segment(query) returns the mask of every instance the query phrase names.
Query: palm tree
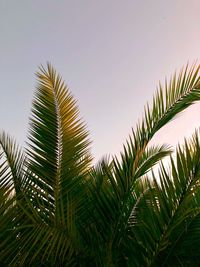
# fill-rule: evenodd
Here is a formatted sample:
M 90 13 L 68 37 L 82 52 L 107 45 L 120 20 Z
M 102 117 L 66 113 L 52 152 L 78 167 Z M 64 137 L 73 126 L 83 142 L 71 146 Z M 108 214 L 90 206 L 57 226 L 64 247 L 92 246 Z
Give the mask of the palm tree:
M 182 146 L 177 147 L 176 152 L 172 154 L 172 149 L 166 145 L 160 145 L 150 146 L 149 143 L 155 134 L 178 114 L 192 104 L 200 99 L 200 87 L 199 66 L 186 67 L 180 71 L 179 75 L 174 75 L 168 84 L 167 80 L 163 88 L 160 84 L 151 106 L 146 106 L 143 119 L 132 132 L 123 148 L 119 158 L 113 157 L 111 161 L 104 157 L 96 166 L 92 166 L 92 157 L 90 151 L 90 142 L 86 126 L 80 117 L 76 102 L 60 77 L 49 63 L 46 70 L 42 66 L 37 74 L 38 83 L 33 103 L 27 147 L 23 152 L 12 139 L 3 132 L 0 137 L 0 266 L 100 266 L 104 267 L 119 266 L 199 266 L 200 240 L 200 195 L 199 191 L 200 173 L 200 138 L 197 130 L 193 137 Z M 163 165 L 162 159 L 169 155 L 170 161 L 168 169 Z M 150 172 L 156 163 L 160 163 L 159 173 Z

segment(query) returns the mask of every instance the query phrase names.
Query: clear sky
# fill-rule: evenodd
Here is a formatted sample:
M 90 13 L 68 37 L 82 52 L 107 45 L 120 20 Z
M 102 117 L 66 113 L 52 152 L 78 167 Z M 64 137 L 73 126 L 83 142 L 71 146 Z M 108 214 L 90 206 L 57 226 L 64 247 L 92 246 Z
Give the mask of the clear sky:
M 39 64 L 45 64 L 48 60 L 52 63 L 65 80 L 78 102 L 81 114 L 87 124 L 93 141 L 92 151 L 97 161 L 102 155 L 118 153 L 122 149 L 122 145 L 135 124 L 142 114 L 144 104 L 150 100 L 158 82 L 171 74 L 175 69 L 179 69 L 188 61 L 192 63 L 200 57 L 200 0 L 123 0 L 22 0 L 15 1 L 7 0 L 0 0 L 0 120 L 0 128 L 4 129 L 17 139 L 22 145 L 26 138 L 31 104 L 35 83 L 34 74 Z M 200 126 L 200 105 L 196 105 L 156 136 L 160 142 L 167 142 L 174 144 L 185 135 L 190 135 L 195 127 Z

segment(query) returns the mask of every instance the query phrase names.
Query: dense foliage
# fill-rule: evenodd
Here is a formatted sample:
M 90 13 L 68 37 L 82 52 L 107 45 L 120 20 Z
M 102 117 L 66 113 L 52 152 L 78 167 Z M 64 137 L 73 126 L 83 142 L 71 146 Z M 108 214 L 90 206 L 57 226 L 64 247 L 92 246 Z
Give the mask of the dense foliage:
M 80 118 L 76 102 L 60 77 L 49 63 L 45 70 L 42 66 L 37 74 L 37 88 L 34 98 L 30 123 L 27 148 L 22 151 L 10 137 L 4 132 L 0 134 L 0 266 L 77 266 L 83 267 L 140 266 L 199 266 L 200 244 L 200 142 L 198 130 L 193 137 L 182 146 L 178 146 L 174 154 L 170 147 L 164 144 L 151 146 L 149 143 L 157 131 L 171 120 L 179 113 L 195 102 L 200 100 L 200 87 L 199 66 L 186 67 L 172 77 L 170 81 L 159 87 L 153 99 L 151 106 L 146 106 L 143 118 L 132 132 L 123 148 L 120 158 L 114 157 L 109 161 L 105 158 L 99 162 L 96 166 L 92 166 L 92 157 L 90 153 L 90 142 L 85 124 Z M 171 156 L 168 168 L 162 164 L 162 159 L 167 155 Z M 156 173 L 151 172 L 153 165 L 160 163 L 159 169 Z

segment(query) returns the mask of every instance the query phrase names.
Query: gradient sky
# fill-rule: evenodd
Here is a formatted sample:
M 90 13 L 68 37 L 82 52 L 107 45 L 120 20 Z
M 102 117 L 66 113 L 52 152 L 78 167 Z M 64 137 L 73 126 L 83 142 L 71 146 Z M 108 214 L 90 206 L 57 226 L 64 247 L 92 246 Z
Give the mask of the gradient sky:
M 0 96 L 0 127 L 8 132 L 17 139 L 21 145 L 26 139 L 28 120 L 35 83 L 35 73 L 39 64 L 46 64 L 47 60 L 52 63 L 65 80 L 78 102 L 81 114 L 87 124 L 93 141 L 92 152 L 97 160 L 106 154 L 114 154 L 119 152 L 131 129 L 142 115 L 144 104 L 151 99 L 158 83 L 188 62 L 192 63 L 200 56 L 200 0 L 137 0 L 97 0 L 56 0 L 22 0 L 16 1 L 0 0 L 0 75 L 1 79 Z M 194 128 L 200 126 L 200 105 L 196 105 L 160 132 L 156 137 L 159 142 L 167 142 L 174 145 L 177 141 L 181 141 L 184 135 L 188 136 L 193 132 Z

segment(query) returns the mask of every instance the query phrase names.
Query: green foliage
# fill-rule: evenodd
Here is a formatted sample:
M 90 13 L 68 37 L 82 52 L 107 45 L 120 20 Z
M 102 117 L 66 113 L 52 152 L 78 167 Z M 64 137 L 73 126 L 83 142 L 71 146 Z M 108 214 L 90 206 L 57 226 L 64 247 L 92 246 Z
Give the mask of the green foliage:
M 92 267 L 131 266 L 199 266 L 198 256 L 200 252 L 200 195 L 199 191 L 200 177 L 200 142 L 198 130 L 193 137 L 182 146 L 178 146 L 175 152 L 166 144 L 150 146 L 149 143 L 157 131 L 190 105 L 200 100 L 200 87 L 199 66 L 186 67 L 172 77 L 168 84 L 167 80 L 163 88 L 160 84 L 151 106 L 147 105 L 145 109 L 143 119 L 139 122 L 127 141 L 119 158 L 115 157 L 110 161 L 104 157 L 96 166 L 92 166 L 92 157 L 90 153 L 90 142 L 85 124 L 80 118 L 76 102 L 61 78 L 49 63 L 45 70 L 42 66 L 37 74 L 37 88 L 33 103 L 28 139 L 28 147 L 24 152 L 20 150 L 13 140 L 3 132 L 0 137 L 0 266 L 87 266 Z M 162 159 L 170 154 L 170 162 L 168 168 L 163 165 Z M 160 163 L 159 172 L 153 173 L 153 165 Z

